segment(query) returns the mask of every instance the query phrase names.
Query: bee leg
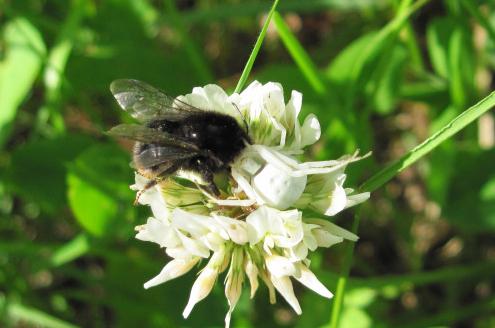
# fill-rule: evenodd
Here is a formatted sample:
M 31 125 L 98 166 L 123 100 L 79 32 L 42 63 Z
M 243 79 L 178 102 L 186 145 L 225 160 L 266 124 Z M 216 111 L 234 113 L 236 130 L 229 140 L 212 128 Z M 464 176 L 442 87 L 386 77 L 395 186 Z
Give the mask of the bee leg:
M 138 205 L 139 199 L 144 192 L 153 187 L 161 180 L 159 179 L 152 179 L 154 180 L 150 180 L 142 189 L 137 192 L 136 197 L 134 203 L 134 205 Z
M 205 192 L 210 195 L 215 196 L 214 198 L 218 198 L 220 196 L 220 192 L 216 185 L 215 185 L 213 177 L 214 177 L 213 173 L 209 170 L 203 170 L 201 173 L 204 184 L 198 185 L 198 188 L 204 192 Z

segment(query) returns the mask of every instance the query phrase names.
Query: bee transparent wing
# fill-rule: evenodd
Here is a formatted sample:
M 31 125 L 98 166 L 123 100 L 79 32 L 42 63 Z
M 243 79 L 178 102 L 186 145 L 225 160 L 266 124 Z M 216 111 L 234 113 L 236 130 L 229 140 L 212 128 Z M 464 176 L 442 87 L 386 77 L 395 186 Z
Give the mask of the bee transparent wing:
M 134 118 L 142 122 L 146 122 L 158 119 L 179 120 L 195 113 L 201 112 L 201 110 L 184 102 L 177 100 L 154 87 L 144 82 L 130 79 L 120 79 L 112 82 L 110 86 L 111 91 L 121 108 L 126 111 Z
M 145 143 L 152 143 L 160 145 L 165 145 L 182 148 L 194 152 L 199 151 L 198 147 L 193 143 L 187 141 L 187 139 L 159 130 L 136 124 L 121 124 L 114 127 L 106 133 L 112 136 L 125 138 Z
M 151 147 L 134 156 L 134 161 L 137 167 L 145 168 L 150 168 L 157 165 L 173 166 L 176 161 L 184 159 L 191 158 L 197 155 L 198 153 L 190 152 L 182 148 L 170 147 Z

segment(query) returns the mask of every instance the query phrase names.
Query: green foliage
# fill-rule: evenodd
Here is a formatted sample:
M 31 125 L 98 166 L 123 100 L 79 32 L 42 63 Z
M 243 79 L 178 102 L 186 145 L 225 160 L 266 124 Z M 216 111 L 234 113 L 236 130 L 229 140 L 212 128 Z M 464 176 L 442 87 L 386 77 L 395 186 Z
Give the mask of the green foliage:
M 267 288 L 261 288 L 253 301 L 245 290 L 233 316 L 233 327 L 361 327 L 492 326 L 495 319 L 493 236 L 495 229 L 494 116 L 495 94 L 491 92 L 495 66 L 495 4 L 489 1 L 363 0 L 206 1 L 93 0 L 49 1 L 0 1 L 0 302 L 0 327 L 221 327 L 227 309 L 221 278 L 210 296 L 198 305 L 186 322 L 181 315 L 195 277 L 193 273 L 146 291 L 141 285 L 161 270 L 167 259 L 163 251 L 133 238 L 133 229 L 151 215 L 146 208 L 132 206 L 135 194 L 129 188 L 135 178 L 130 163 L 130 145 L 117 145 L 102 133 L 119 122 L 132 120 L 116 107 L 107 86 L 115 78 L 138 78 L 160 87 L 172 95 L 188 93 L 194 86 L 215 83 L 240 92 L 250 80 L 281 82 L 288 98 L 292 89 L 303 92 L 303 116 L 315 112 L 322 125 L 322 139 L 310 152 L 314 159 L 330 159 L 359 148 L 362 152 L 373 151 L 372 157 L 349 168 L 348 183 L 373 192 L 371 200 L 361 206 L 353 221 L 348 211 L 336 219 L 345 227 L 357 231 L 360 241 L 312 254 L 311 268 L 335 296 L 331 302 L 294 284 L 304 312 L 299 318 L 279 296 L 277 305 L 269 305 Z
M 66 181 L 67 167 L 68 163 L 74 160 L 80 152 L 91 144 L 91 139 L 85 136 L 79 135 L 67 135 L 59 138 L 39 140 L 29 142 L 19 147 L 12 153 L 11 164 L 7 169 L 6 182 L 13 190 L 27 200 L 33 201 L 49 212 L 54 212 L 58 210 L 67 203 L 66 194 L 67 186 Z
M 11 20 L 4 25 L 2 31 L 2 41 L 4 49 L 0 63 L 0 147 L 5 143 L 12 126 L 18 108 L 31 89 L 34 82 L 44 60 L 46 49 L 41 35 L 37 29 L 25 18 L 20 17 Z
M 67 190 L 69 203 L 75 217 L 82 227 L 90 233 L 100 237 L 114 230 L 119 218 L 123 217 L 122 209 L 128 204 L 132 202 L 133 196 L 128 187 L 132 182 L 129 172 L 128 155 L 119 148 L 113 145 L 95 145 L 78 155 L 70 166 L 67 178 Z

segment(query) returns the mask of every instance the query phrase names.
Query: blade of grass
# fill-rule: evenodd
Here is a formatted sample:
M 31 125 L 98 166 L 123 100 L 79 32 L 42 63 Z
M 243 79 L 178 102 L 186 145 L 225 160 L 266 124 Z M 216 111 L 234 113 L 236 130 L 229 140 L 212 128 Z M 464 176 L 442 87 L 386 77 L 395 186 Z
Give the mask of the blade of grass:
M 253 66 L 256 58 L 258 54 L 266 34 L 267 29 L 277 6 L 279 0 L 275 0 L 270 10 L 259 35 L 252 51 L 245 66 L 240 78 L 235 89 L 235 93 L 239 93 L 244 86 L 247 80 Z
M 3 297 L 0 297 L 0 306 L 2 309 L 8 323 L 14 323 L 20 326 L 28 326 L 32 325 L 37 327 L 56 328 L 76 328 L 77 326 L 62 320 L 44 312 L 34 308 L 25 306 L 25 305 L 18 303 L 10 302 Z
M 274 23 L 285 46 L 295 62 L 316 93 L 321 94 L 327 93 L 326 87 L 322 79 L 321 79 L 316 66 L 300 43 L 290 30 L 283 18 L 278 12 L 275 12 L 273 17 Z
M 373 191 L 383 185 L 399 173 L 420 159 L 438 146 L 444 141 L 448 139 L 489 110 L 495 106 L 495 92 L 492 93 L 476 104 L 463 112 L 441 129 L 430 137 L 407 153 L 398 160 L 381 170 L 361 185 L 360 190 Z
M 407 153 L 402 158 L 383 169 L 366 181 L 360 188 L 360 190 L 373 191 L 383 185 L 397 174 L 417 161 L 441 144 L 444 141 L 448 139 L 489 110 L 495 106 L 495 92 L 492 93 L 476 104 L 466 110 L 425 141 Z M 348 243 L 345 252 L 344 268 L 342 273 L 338 280 L 332 308 L 330 323 L 329 327 L 334 328 L 338 326 L 345 290 L 352 261 L 354 247 L 354 243 Z M 360 218 L 359 211 L 355 216 L 352 228 L 352 233 L 357 233 Z
M 68 242 L 59 248 L 54 252 L 50 258 L 50 262 L 53 266 L 57 267 L 72 261 L 85 254 L 90 250 L 90 245 L 88 235 L 81 233 L 73 239 Z
M 355 248 L 355 243 L 353 242 L 346 241 L 347 244 L 344 253 L 344 258 L 343 269 L 338 279 L 332 305 L 330 321 L 329 326 L 331 328 L 337 328 L 340 318 L 340 313 L 342 312 L 342 308 L 345 292 L 346 287 L 348 280 L 348 276 L 352 265 L 354 246 Z M 356 234 L 358 229 L 360 218 L 359 209 L 354 218 L 353 224 L 351 230 L 352 232 Z
M 84 17 L 85 7 L 85 3 L 81 0 L 73 0 L 71 6 L 70 12 L 62 26 L 58 35 L 56 44 L 51 49 L 48 56 L 43 76 L 43 80 L 46 92 L 44 98 L 44 104 L 37 113 L 37 125 L 36 129 L 43 133 L 49 131 L 59 135 L 65 133 L 65 125 L 60 105 L 62 94 L 62 87 L 64 82 L 64 74 L 67 63 L 79 30 L 80 23 Z M 48 121 L 52 122 L 47 130 Z

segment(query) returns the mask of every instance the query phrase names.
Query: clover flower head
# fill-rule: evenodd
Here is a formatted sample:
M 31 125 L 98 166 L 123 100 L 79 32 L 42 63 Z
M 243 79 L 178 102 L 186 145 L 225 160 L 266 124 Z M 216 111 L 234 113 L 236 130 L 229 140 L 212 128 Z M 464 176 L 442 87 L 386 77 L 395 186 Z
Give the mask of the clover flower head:
M 305 147 L 314 144 L 321 136 L 320 124 L 314 115 L 308 115 L 301 124 L 298 118 L 302 103 L 302 94 L 293 90 L 290 100 L 285 104 L 282 85 L 275 83 L 262 84 L 255 81 L 239 94 L 228 95 L 219 86 L 213 85 L 194 88 L 191 94 L 180 96 L 177 100 L 207 110 L 213 110 L 235 117 L 241 126 L 246 122 L 251 141 L 231 165 L 229 185 L 223 191 L 221 199 L 215 199 L 197 189 L 172 178 L 164 180 L 157 185 L 144 191 L 139 199 L 141 204 L 150 206 L 153 214 L 144 225 L 138 226 L 136 239 L 157 243 L 171 259 L 156 276 L 143 285 L 147 289 L 183 275 L 201 263 L 205 263 L 192 287 L 183 315 L 187 317 L 195 305 L 209 294 L 221 274 L 225 272 L 225 294 L 229 308 L 225 320 L 225 326 L 229 326 L 231 315 L 239 299 L 244 285 L 249 283 L 251 298 L 255 295 L 261 281 L 268 287 L 271 304 L 276 301 L 276 290 L 299 315 L 302 311 L 291 284 L 294 279 L 324 297 L 331 298 L 332 294 L 317 278 L 310 268 L 308 254 L 322 247 L 327 248 L 344 240 L 356 241 L 359 237 L 325 219 L 303 217 L 302 209 L 310 209 L 324 216 L 332 216 L 349 207 L 365 201 L 370 193 L 355 194 L 352 189 L 344 187 L 346 166 L 362 158 L 356 153 L 333 160 L 314 162 L 302 162 L 298 160 Z M 133 190 L 142 190 L 149 181 L 137 173 Z

